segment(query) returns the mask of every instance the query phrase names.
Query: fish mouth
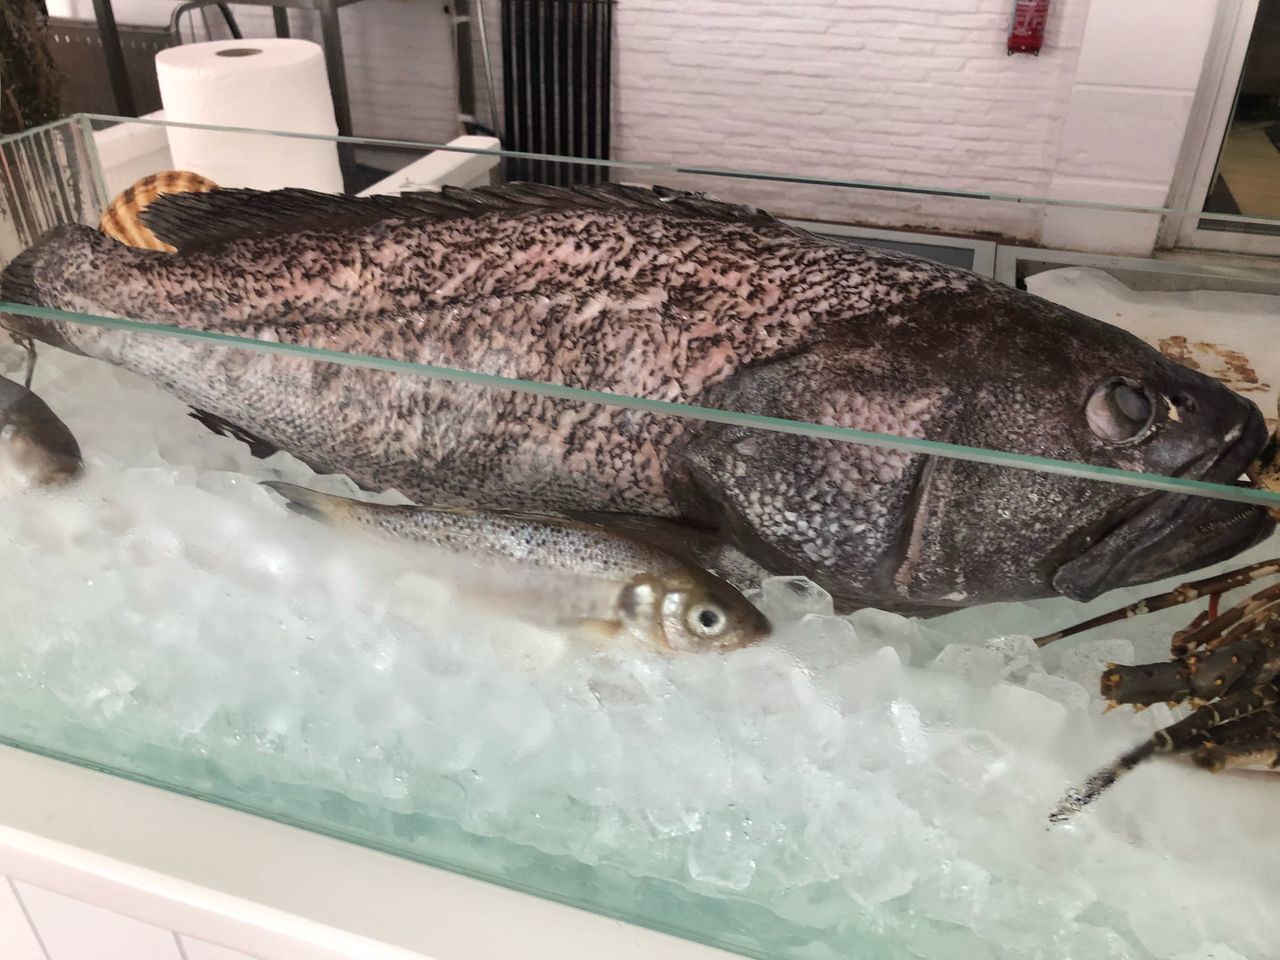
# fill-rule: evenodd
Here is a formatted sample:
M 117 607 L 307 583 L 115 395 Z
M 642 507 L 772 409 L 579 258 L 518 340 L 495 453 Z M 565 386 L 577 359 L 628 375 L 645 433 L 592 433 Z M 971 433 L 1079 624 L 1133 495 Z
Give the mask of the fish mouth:
M 1089 601 L 1112 589 L 1157 581 L 1223 562 L 1271 535 L 1275 525 L 1266 508 L 1200 496 L 1170 493 L 1153 493 L 1127 505 L 1080 535 L 1080 551 L 1056 568 L 1050 582 L 1059 594 L 1080 601 Z M 1239 481 L 1268 438 L 1265 423 L 1256 409 L 1241 431 L 1241 438 L 1223 451 L 1198 458 L 1178 472 L 1177 476 L 1206 482 L 1247 486 Z

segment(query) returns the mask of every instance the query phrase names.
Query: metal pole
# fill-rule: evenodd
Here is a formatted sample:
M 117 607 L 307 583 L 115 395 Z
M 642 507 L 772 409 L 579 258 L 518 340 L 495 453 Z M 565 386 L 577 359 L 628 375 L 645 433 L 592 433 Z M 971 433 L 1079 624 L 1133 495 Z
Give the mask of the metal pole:
M 345 75 L 344 56 L 337 9 L 332 0 L 317 0 L 316 7 L 320 16 L 322 39 L 328 76 L 334 103 L 339 136 L 352 136 L 352 125 L 348 92 Z
M 136 116 L 136 109 L 131 86 L 124 60 L 111 0 L 93 0 L 96 20 L 104 54 L 109 79 L 118 114 L 124 116 Z
M 495 81 L 491 50 L 489 44 L 486 26 L 486 18 L 484 10 L 485 0 L 476 0 L 476 16 L 478 32 L 487 83 L 487 96 L 491 129 L 501 138 L 502 127 L 499 122 L 497 90 Z
M 462 133 L 470 133 L 476 121 L 475 100 L 474 67 L 471 40 L 471 9 L 470 0 L 453 0 L 452 34 L 456 69 L 458 110 Z

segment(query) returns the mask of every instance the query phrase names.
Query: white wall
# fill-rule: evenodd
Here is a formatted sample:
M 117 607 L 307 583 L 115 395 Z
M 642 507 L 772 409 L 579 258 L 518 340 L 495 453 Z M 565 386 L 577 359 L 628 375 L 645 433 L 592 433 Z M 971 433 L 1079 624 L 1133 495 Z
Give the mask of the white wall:
M 1220 0 L 1053 0 L 1045 48 L 1038 57 L 1005 54 L 1012 0 L 652 0 L 618 0 L 615 60 L 614 158 L 1066 199 L 1158 206 L 1165 204 Z M 1154 241 L 1155 218 L 1044 209 L 1040 206 L 894 195 L 875 191 L 662 176 L 665 183 L 698 187 L 795 217 L 997 234 L 1116 253 L 1146 253 Z M 368 0 L 342 12 L 357 133 L 443 141 L 456 131 L 448 26 L 441 0 Z M 500 92 L 500 0 L 473 0 L 485 4 Z M 170 9 L 170 0 L 115 0 L 124 20 L 135 8 Z M 270 20 L 261 9 L 239 8 L 255 33 L 270 34 Z M 477 54 L 478 116 L 487 120 L 481 59 Z M 294 23 L 305 36 L 311 16 L 294 12 Z
M 1217 0 L 1092 0 L 1083 41 L 1083 48 L 1070 89 L 1049 192 L 1053 198 L 1157 207 L 1166 206 L 1201 77 L 1219 4 Z M 1148 252 L 1155 243 L 1159 217 L 1062 209 L 1048 213 L 1041 238 L 1044 244 L 1100 252 Z

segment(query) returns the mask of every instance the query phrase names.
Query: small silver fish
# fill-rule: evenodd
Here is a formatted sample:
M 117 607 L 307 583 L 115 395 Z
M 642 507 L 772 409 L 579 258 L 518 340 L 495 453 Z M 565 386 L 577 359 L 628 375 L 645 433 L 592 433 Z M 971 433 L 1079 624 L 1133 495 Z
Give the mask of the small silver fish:
M 336 527 L 361 529 L 380 538 L 441 549 L 496 561 L 514 561 L 540 572 L 570 578 L 574 587 L 556 601 L 559 622 L 612 639 L 625 632 L 659 649 L 681 652 L 719 652 L 738 648 L 768 637 L 771 629 L 768 621 L 734 586 L 646 542 L 600 524 L 563 517 L 499 511 L 375 504 L 327 494 L 283 482 L 268 481 L 263 484 L 285 498 L 289 509 Z
M 81 451 L 73 434 L 40 397 L 23 385 L 0 376 L 0 481 L 4 486 L 24 488 L 58 485 L 74 479 L 82 469 Z

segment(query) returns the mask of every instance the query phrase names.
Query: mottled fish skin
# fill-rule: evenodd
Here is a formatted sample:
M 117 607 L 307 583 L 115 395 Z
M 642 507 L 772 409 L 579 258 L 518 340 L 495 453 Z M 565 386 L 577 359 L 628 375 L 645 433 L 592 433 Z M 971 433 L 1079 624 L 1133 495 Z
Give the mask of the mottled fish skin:
M 263 483 L 285 499 L 292 510 L 335 526 L 358 529 L 379 538 L 407 545 L 425 546 L 475 559 L 517 562 L 525 569 L 569 578 L 552 600 L 562 620 L 604 621 L 627 627 L 653 646 L 680 651 L 727 651 L 761 641 L 772 632 L 768 620 L 729 584 L 652 545 L 601 525 L 562 517 L 505 512 L 377 504 L 334 496 L 283 482 Z M 511 588 L 509 581 L 495 582 L 490 592 L 499 595 Z
M 56 486 L 73 480 L 82 471 L 82 461 L 80 448 L 72 432 L 40 397 L 22 385 L 0 376 L 0 486 L 22 488 Z
M 911 323 L 897 307 L 926 295 L 963 293 L 978 278 L 919 261 L 806 239 L 780 223 L 768 228 L 623 211 L 541 211 L 430 223 L 387 221 L 358 229 L 259 237 L 174 257 L 125 249 L 96 233 L 72 227 L 40 250 L 32 270 L 40 303 L 72 311 L 135 318 L 176 326 L 677 402 L 689 402 L 748 363 L 799 348 L 879 312 L 891 323 Z M 686 421 L 392 374 L 60 324 L 65 345 L 154 378 L 199 409 L 210 411 L 326 470 L 348 474 L 362 484 L 396 488 L 415 501 L 450 496 L 457 502 L 536 508 L 581 508 L 676 517 L 666 482 L 665 452 L 687 425 Z M 888 410 L 866 410 L 862 428 L 919 435 L 920 427 Z M 291 410 L 280 398 L 307 398 Z
M 404 213 L 344 226 L 338 199 L 332 222 L 179 246 L 175 255 L 129 250 L 86 228 L 64 227 L 5 270 L 5 299 L 260 339 L 871 431 L 1204 479 L 1234 480 L 1260 450 L 1267 431 L 1255 406 L 1119 330 L 968 272 L 914 258 L 816 239 L 763 216 L 690 198 L 663 204 L 614 187 L 592 193 L 505 191 L 446 193 L 436 214 L 407 198 Z M 616 512 L 693 521 L 775 574 L 808 574 L 844 604 L 922 611 L 1064 593 L 1084 600 L 1109 588 L 1175 574 L 1238 552 L 1270 530 L 1263 511 L 1144 495 L 1133 489 L 444 382 L 420 377 L 55 322 L 8 317 L 11 329 L 126 367 L 320 469 L 344 473 L 368 488 L 395 488 L 417 502 Z M 1151 429 L 1139 444 L 1109 445 L 1089 430 L 1083 409 L 1099 382 L 1116 376 L 1139 382 L 1155 404 Z M 239 195 L 160 198 L 152 209 L 197 213 L 212 200 L 226 216 Z M 267 210 L 280 194 L 247 198 Z

